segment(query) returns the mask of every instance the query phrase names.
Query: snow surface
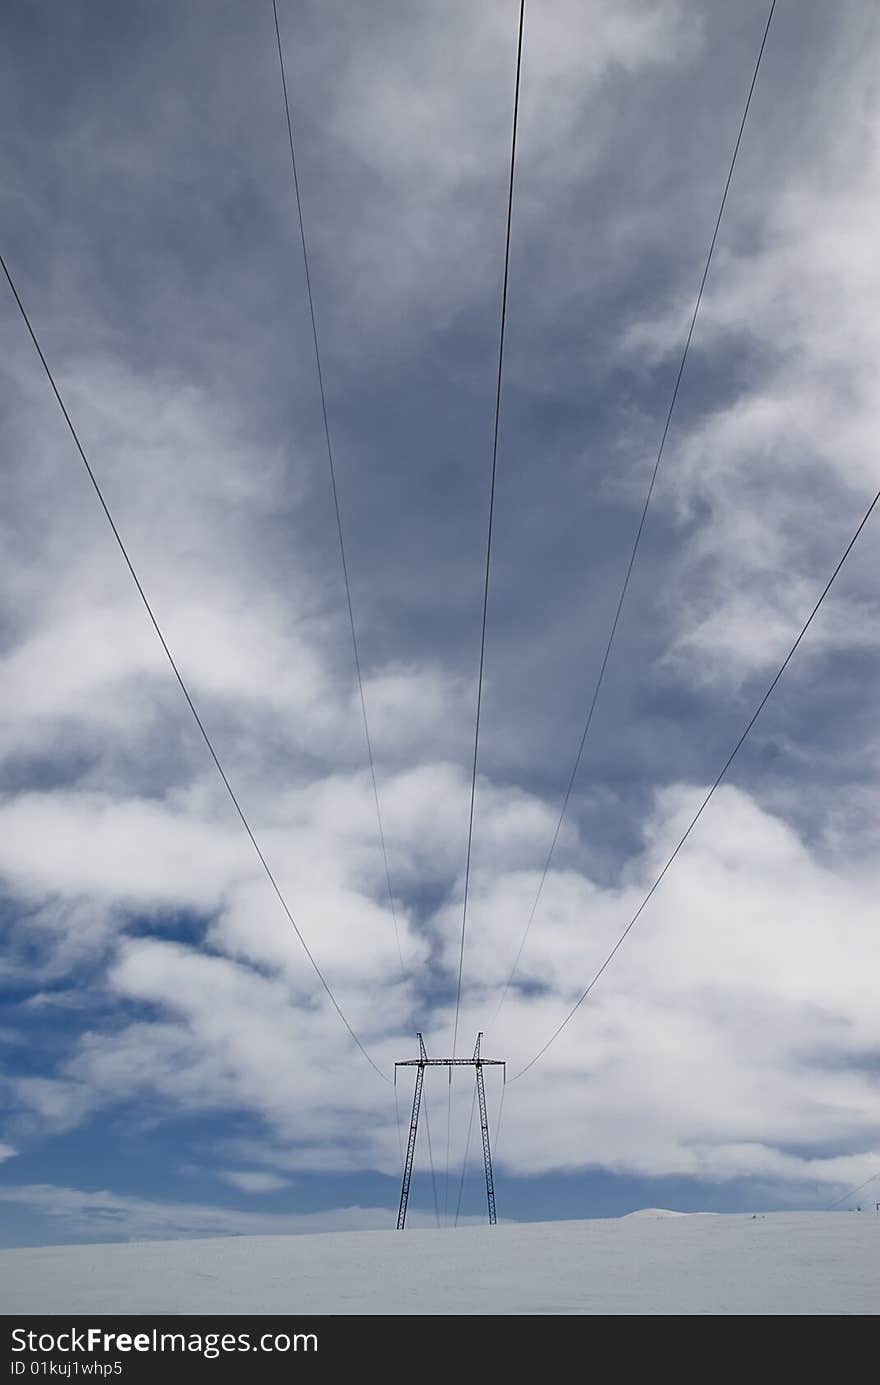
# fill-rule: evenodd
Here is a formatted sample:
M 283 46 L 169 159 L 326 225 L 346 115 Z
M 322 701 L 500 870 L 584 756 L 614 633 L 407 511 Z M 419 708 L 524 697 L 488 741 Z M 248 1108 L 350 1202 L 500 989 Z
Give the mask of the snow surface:
M 880 1305 L 880 1216 L 873 1213 L 781 1213 L 761 1215 L 677 1215 L 655 1209 L 620 1219 L 472 1227 L 451 1231 L 376 1231 L 23 1249 L 0 1252 L 0 1310 L 6 1313 L 380 1314 L 650 1315 L 675 1314 L 874 1314 Z

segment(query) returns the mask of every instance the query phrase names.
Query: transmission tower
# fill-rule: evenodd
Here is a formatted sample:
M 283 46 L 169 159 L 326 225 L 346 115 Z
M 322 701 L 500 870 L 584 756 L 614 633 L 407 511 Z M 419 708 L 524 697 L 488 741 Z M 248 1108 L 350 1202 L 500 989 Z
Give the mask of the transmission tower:
M 492 1060 L 481 1057 L 480 1050 L 482 1035 L 481 1031 L 477 1037 L 474 1053 L 471 1058 L 448 1058 L 430 1059 L 427 1054 L 422 1034 L 418 1034 L 420 1054 L 418 1058 L 396 1062 L 394 1066 L 394 1079 L 396 1084 L 398 1067 L 411 1066 L 417 1068 L 410 1126 L 403 1175 L 397 1225 L 397 1229 L 404 1230 L 406 1217 L 418 1128 L 425 1068 L 429 1066 L 447 1067 L 470 1066 L 474 1067 L 480 1118 L 486 1184 L 489 1225 L 496 1225 L 496 1207 L 487 1109 L 483 1072 L 484 1065 L 502 1066 L 506 1082 L 506 1063 L 502 1060 Z

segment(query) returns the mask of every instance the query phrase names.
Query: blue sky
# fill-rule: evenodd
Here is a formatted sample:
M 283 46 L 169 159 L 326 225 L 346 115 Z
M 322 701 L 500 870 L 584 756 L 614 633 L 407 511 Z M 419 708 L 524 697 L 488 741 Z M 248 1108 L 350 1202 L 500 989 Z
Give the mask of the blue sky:
M 298 923 L 356 1028 L 387 1071 L 424 1030 L 433 1053 L 450 1046 L 464 864 L 517 17 L 516 3 L 280 3 L 329 414 L 406 976 L 401 981 L 367 772 L 323 442 L 270 4 L 79 4 L 8 4 L 2 23 L 2 248 L 135 564 Z M 778 5 L 638 565 L 569 813 L 514 989 L 490 1026 L 524 926 L 578 741 L 664 418 L 768 7 L 682 0 L 550 0 L 527 7 L 492 581 L 462 1025 L 517 1070 L 545 1042 L 606 954 L 729 752 L 876 489 L 878 128 L 876 8 L 862 0 Z M 392 1094 L 351 1047 L 261 874 L 148 626 L 9 296 L 0 312 L 3 438 L 0 838 L 3 1243 L 387 1223 L 396 1202 L 399 1152 Z M 877 544 L 869 527 L 731 774 L 612 969 L 539 1066 L 507 1092 L 498 1162 L 499 1214 L 524 1218 L 612 1213 L 647 1204 L 723 1208 L 823 1205 L 879 1168 L 877 1062 Z M 453 1109 L 452 1165 L 460 1169 L 471 1099 L 462 1085 Z M 445 1151 L 445 1093 L 429 1089 L 435 1146 Z M 431 1186 L 420 1151 L 414 1212 L 432 1218 Z M 475 1169 L 464 1211 L 483 1214 Z

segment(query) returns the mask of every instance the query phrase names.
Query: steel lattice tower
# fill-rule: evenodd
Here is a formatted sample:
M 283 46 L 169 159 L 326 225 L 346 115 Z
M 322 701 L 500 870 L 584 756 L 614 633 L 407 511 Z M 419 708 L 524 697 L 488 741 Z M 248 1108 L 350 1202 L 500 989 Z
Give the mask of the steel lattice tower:
M 471 1058 L 452 1058 L 430 1059 L 427 1054 L 422 1034 L 418 1034 L 420 1056 L 416 1059 L 395 1062 L 395 1085 L 398 1067 L 411 1066 L 417 1068 L 409 1133 L 402 1182 L 397 1224 L 397 1229 L 404 1230 L 417 1137 L 425 1069 L 428 1065 L 451 1068 L 455 1066 L 474 1066 L 480 1118 L 486 1184 L 489 1225 L 496 1225 L 496 1206 L 487 1109 L 483 1071 L 484 1066 L 502 1066 L 506 1082 L 506 1063 L 502 1060 L 492 1060 L 481 1057 L 480 1050 L 482 1035 L 481 1031 L 477 1037 L 474 1053 Z

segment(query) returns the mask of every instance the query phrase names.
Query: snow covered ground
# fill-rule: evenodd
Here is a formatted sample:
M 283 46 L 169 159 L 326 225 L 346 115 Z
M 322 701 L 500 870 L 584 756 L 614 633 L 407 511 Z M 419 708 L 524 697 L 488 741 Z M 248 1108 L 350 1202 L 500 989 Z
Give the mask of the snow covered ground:
M 473 1227 L 451 1231 L 370 1231 L 10 1250 L 0 1253 L 0 1309 L 6 1313 L 95 1313 L 540 1314 L 874 1314 L 880 1305 L 880 1216 L 872 1212 L 678 1215 L 650 1210 L 621 1219 Z

